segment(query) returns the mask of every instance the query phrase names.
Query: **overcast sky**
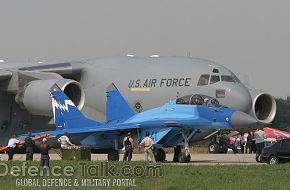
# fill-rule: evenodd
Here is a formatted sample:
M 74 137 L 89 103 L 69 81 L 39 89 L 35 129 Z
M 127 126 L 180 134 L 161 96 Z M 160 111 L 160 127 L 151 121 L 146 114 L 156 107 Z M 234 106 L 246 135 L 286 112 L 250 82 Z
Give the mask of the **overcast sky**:
M 29 0 L 21 1 L 9 0 L 5 1 L 1 0 L 0 13 L 0 58 L 10 62 L 70 60 L 76 60 L 104 56 L 132 54 L 143 56 L 148 56 L 152 54 L 184 56 L 190 51 L 192 57 L 199 57 L 212 60 L 229 68 L 243 81 L 257 89 L 261 89 L 278 97 L 285 97 L 290 94 L 290 1 L 268 0 L 214 0 L 210 1 L 202 0 L 198 1 L 190 0 L 163 1 L 153 0 L 131 0 L 102 1 L 94 0 L 51 0 L 43 1 L 37 0 L 33 1 Z

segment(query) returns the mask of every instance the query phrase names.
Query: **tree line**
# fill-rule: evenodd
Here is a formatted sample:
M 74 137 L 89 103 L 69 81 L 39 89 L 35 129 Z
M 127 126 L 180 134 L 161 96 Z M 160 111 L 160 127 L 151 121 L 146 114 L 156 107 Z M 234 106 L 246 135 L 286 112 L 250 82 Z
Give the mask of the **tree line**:
M 272 123 L 272 126 L 269 126 L 275 128 L 282 130 L 290 131 L 290 97 L 289 95 L 286 99 L 280 98 L 276 98 L 275 101 L 276 99 L 277 110 L 275 118 Z

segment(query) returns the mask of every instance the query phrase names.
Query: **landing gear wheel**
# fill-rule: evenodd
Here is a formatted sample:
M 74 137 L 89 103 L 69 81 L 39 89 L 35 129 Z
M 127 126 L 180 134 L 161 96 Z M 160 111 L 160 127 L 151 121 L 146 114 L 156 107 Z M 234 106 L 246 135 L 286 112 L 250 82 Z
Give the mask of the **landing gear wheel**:
M 180 153 L 178 157 L 178 161 L 181 163 L 186 163 L 190 162 L 191 158 L 190 154 L 185 155 L 187 154 L 186 153 L 182 153 L 184 152 Z
M 164 150 L 165 149 L 159 148 L 155 149 L 154 150 L 154 155 L 156 162 L 164 162 L 166 158 L 166 154 Z
M 261 159 L 261 155 L 256 155 L 256 156 L 255 158 L 256 162 L 261 163 L 262 162 Z
M 272 164 L 275 165 L 273 164 L 278 164 L 279 162 L 278 163 L 278 158 L 275 156 L 271 156 L 268 161 L 268 163 L 272 165 Z
M 116 150 L 110 150 L 108 153 L 108 161 L 119 161 L 119 152 Z
M 211 142 L 208 147 L 208 150 L 210 154 L 214 154 L 218 153 L 219 149 L 219 147 L 218 143 L 214 142 Z

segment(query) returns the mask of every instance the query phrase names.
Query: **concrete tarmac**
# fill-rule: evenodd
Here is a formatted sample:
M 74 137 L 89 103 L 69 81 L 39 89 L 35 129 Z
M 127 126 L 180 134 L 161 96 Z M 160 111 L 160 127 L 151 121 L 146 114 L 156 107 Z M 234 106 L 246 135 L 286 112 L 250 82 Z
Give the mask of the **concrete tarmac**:
M 191 164 L 189 165 L 247 165 L 260 164 L 255 161 L 255 154 L 195 154 L 191 153 L 191 162 L 186 164 L 180 163 L 174 163 L 172 162 L 173 158 L 173 153 L 170 153 L 166 154 L 166 160 L 168 160 L 164 163 L 172 164 L 185 165 Z M 107 159 L 107 155 L 105 154 L 92 154 L 90 158 L 94 161 L 106 161 Z M 133 161 L 144 161 L 145 159 L 144 154 L 133 154 L 132 162 Z M 23 154 L 15 154 L 14 156 L 14 160 L 20 160 L 24 161 L 27 155 Z M 50 156 L 51 160 L 61 160 L 61 158 L 58 154 L 54 153 L 53 152 Z M 0 161 L 7 160 L 8 158 L 7 154 L 0 154 Z M 41 154 L 38 153 L 34 154 L 34 160 L 40 160 L 40 155 Z M 120 154 L 120 162 L 123 158 L 123 154 Z

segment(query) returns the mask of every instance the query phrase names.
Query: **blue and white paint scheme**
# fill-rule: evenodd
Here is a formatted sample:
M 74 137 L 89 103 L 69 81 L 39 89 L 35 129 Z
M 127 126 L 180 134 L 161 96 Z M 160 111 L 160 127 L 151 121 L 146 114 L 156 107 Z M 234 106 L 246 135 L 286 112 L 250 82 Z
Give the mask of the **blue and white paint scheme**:
M 162 106 L 139 113 L 134 112 L 114 84 L 110 85 L 107 90 L 106 114 L 107 122 L 98 122 L 87 118 L 61 90 L 60 90 L 56 84 L 51 89 L 50 96 L 51 96 L 55 125 L 55 130 L 38 133 L 34 133 L 33 136 L 39 136 L 47 133 L 51 137 L 58 137 L 67 132 L 72 142 L 78 145 L 88 146 L 94 149 L 120 149 L 123 145 L 123 139 L 129 130 L 137 142 L 143 138 L 148 131 L 153 140 L 155 147 L 172 147 L 184 143 L 186 151 L 188 153 L 188 145 L 193 142 L 201 140 L 208 135 L 219 129 L 224 129 L 235 130 L 252 125 L 258 122 L 255 118 L 242 112 L 220 105 L 217 100 L 208 96 L 196 94 L 186 96 L 170 101 Z M 51 138 L 50 141 L 55 141 L 55 138 Z M 25 137 L 23 135 L 20 139 Z

